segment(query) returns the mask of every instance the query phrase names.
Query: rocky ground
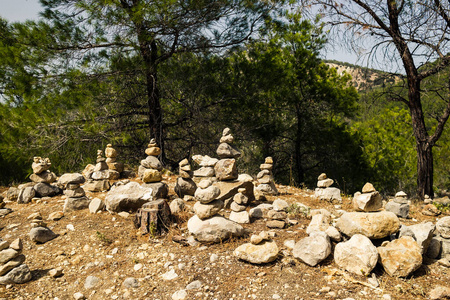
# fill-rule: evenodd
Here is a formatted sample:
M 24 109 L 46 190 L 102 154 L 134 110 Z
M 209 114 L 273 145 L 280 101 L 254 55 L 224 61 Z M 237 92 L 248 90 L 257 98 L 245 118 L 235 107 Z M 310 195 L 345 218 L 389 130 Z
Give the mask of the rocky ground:
M 61 195 L 26 204 L 6 203 L 14 211 L 0 219 L 0 236 L 3 240 L 12 241 L 17 238 L 22 238 L 24 246 L 23 253 L 32 272 L 32 280 L 26 284 L 0 286 L 0 299 L 83 299 L 82 295 L 89 299 L 270 299 L 428 299 L 430 291 L 437 285 L 447 286 L 450 281 L 450 269 L 434 261 L 425 261 L 422 267 L 406 279 L 389 277 L 378 264 L 370 277 L 352 274 L 339 269 L 331 256 L 317 267 L 310 267 L 294 258 L 289 244 L 307 236 L 305 230 L 311 220 L 300 213 L 291 212 L 289 218 L 299 222 L 284 229 L 268 230 L 263 219 L 244 225 L 249 234 L 244 238 L 225 241 L 221 244 L 188 246 L 172 241 L 175 236 L 188 236 L 186 221 L 194 214 L 188 210 L 195 202 L 187 202 L 188 211 L 181 214 L 166 236 L 153 238 L 142 234 L 133 227 L 134 215 L 119 215 L 106 212 L 91 214 L 86 210 L 67 213 L 58 221 L 46 221 L 50 213 L 63 210 L 64 201 Z M 279 258 L 270 264 L 262 265 L 253 265 L 239 260 L 233 256 L 233 250 L 243 243 L 249 242 L 251 232 L 257 233 L 264 229 L 274 233 L 273 239 L 281 250 Z M 279 198 L 291 203 L 299 202 L 314 208 L 325 208 L 334 213 L 336 203 L 320 202 L 312 196 L 314 192 L 285 186 L 277 186 L 282 195 L 275 197 L 267 197 L 269 202 Z M 28 237 L 31 228 L 28 216 L 39 211 L 50 229 L 57 233 L 58 237 L 44 244 L 34 244 Z M 411 205 L 410 218 L 401 220 L 403 224 L 410 225 L 428 221 L 436 222 L 436 217 L 421 214 L 422 205 Z M 173 191 L 175 176 L 163 179 L 170 185 L 170 197 L 175 198 Z M 344 198 L 341 209 L 351 210 L 351 200 Z M 105 193 L 86 193 L 91 197 L 104 198 Z M 62 271 L 62 276 L 54 276 L 55 269 Z M 378 280 L 378 287 L 373 287 L 373 276 Z M 1 188 L 0 192 L 4 192 L 8 188 Z

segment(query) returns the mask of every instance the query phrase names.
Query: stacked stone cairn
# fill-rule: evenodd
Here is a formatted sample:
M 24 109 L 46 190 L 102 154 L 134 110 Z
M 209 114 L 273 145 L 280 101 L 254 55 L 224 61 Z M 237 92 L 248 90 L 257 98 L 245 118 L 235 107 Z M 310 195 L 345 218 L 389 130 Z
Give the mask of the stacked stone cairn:
M 317 188 L 315 190 L 315 197 L 319 199 L 320 200 L 324 200 L 331 201 L 335 200 L 339 202 L 342 202 L 341 194 L 339 189 L 331 186 L 334 182 L 335 181 L 326 177 L 328 176 L 324 173 L 322 173 L 318 178 Z
M 19 192 L 17 200 L 18 203 L 28 203 L 35 197 L 49 197 L 54 196 L 60 193 L 61 191 L 57 186 L 52 184 L 56 181 L 57 178 L 55 174 L 49 170 L 51 165 L 49 158 L 34 157 L 32 165 L 33 172 L 30 176 L 30 180 L 34 183 L 28 186 L 24 186 Z
M 265 160 L 264 164 L 261 164 L 260 167 L 261 171 L 257 174 L 257 180 L 259 184 L 256 188 L 259 191 L 265 195 L 278 195 L 278 191 L 274 184 L 272 172 L 273 165 L 273 161 L 272 157 L 266 157 Z
M 84 175 L 77 173 L 66 173 L 61 176 L 58 181 L 60 185 L 64 188 L 64 193 L 66 197 L 64 208 L 64 212 L 69 212 L 71 211 L 84 209 L 88 208 L 90 203 L 90 199 L 85 195 L 85 190 L 81 186 L 85 181 Z
M 215 175 L 215 170 L 214 168 L 216 164 L 219 160 L 216 158 L 211 158 L 210 156 L 206 155 L 205 156 L 201 155 L 194 155 L 192 158 L 194 162 L 195 162 L 201 167 L 193 172 L 194 180 L 197 179 L 200 181 L 204 179 L 216 180 Z
M 23 245 L 21 239 L 17 239 L 10 243 L 0 240 L 0 284 L 6 285 L 11 284 L 21 284 L 30 281 L 32 277 L 29 267 L 25 263 L 25 257 L 22 253 Z
M 38 212 L 32 214 L 26 219 L 30 220 L 30 224 L 31 230 L 29 233 L 30 240 L 33 242 L 40 243 L 45 243 L 57 237 L 58 235 L 48 228 L 46 223 L 44 222 L 40 213 Z
M 179 173 L 180 177 L 178 178 L 177 179 L 176 184 L 174 189 L 176 193 L 180 198 L 184 198 L 186 196 L 194 196 L 197 187 L 196 183 L 192 180 L 192 172 L 191 167 L 188 160 L 186 158 L 179 162 Z
M 230 145 L 234 142 L 234 138 L 229 128 L 225 128 L 223 131 L 222 136 L 220 140 L 220 144 L 218 147 L 216 152 L 220 159 L 215 165 L 214 168 L 216 178 L 220 181 L 225 181 L 234 180 L 238 178 L 238 174 L 236 162 L 236 158 L 240 157 L 241 153 Z
M 385 209 L 386 211 L 390 211 L 394 213 L 399 217 L 403 218 L 407 218 L 409 213 L 410 208 L 410 204 L 408 200 L 407 195 L 405 192 L 401 191 L 397 193 L 396 192 L 395 198 L 387 203 L 386 202 Z
M 112 144 L 107 144 L 105 151 L 106 161 L 107 165 L 109 169 L 109 179 L 112 180 L 116 180 L 120 178 L 120 173 L 122 173 L 124 169 L 124 167 L 123 163 L 119 162 L 117 162 L 117 156 L 118 154 L 116 150 L 112 146 Z
M 217 214 L 224 206 L 223 201 L 215 199 L 221 194 L 220 189 L 213 185 L 211 181 L 207 179 L 203 179 L 197 186 L 197 189 L 195 193 L 195 198 L 197 201 L 193 208 L 195 214 L 188 222 L 188 231 L 199 241 L 209 243 L 217 243 L 227 239 L 233 236 L 242 236 L 244 233 L 243 227 L 236 223 Z
M 353 202 L 353 207 L 356 211 L 369 212 L 373 212 L 381 210 L 382 206 L 383 206 L 382 199 L 381 195 L 375 190 L 374 186 L 370 183 L 366 183 L 362 189 L 362 193 L 358 192 L 355 193 L 353 199 L 352 204 Z
M 87 181 L 83 188 L 91 192 L 95 192 L 106 191 L 110 189 L 111 185 L 109 181 L 110 177 L 110 171 L 106 160 L 103 156 L 103 150 L 97 150 L 97 155 L 96 164 L 92 171 L 88 172 L 87 177 Z M 85 170 L 89 167 L 88 165 Z
M 277 199 L 272 203 L 272 207 L 267 212 L 267 218 L 269 219 L 266 223 L 267 228 L 282 229 L 285 227 L 287 219 L 287 215 L 286 211 L 289 206 L 289 204 L 285 201 L 281 199 Z
M 168 185 L 162 182 L 162 174 L 161 172 L 163 168 L 162 164 L 157 157 L 161 154 L 161 150 L 156 143 L 155 139 L 152 138 L 145 151 L 145 154 L 148 154 L 146 158 L 142 160 L 138 170 L 138 175 L 144 183 L 144 188 L 150 188 L 153 190 L 152 195 L 155 199 L 162 198 L 167 198 L 168 192 Z
M 230 205 L 231 211 L 229 218 L 231 220 L 235 222 L 243 224 L 250 223 L 250 217 L 248 212 L 247 211 L 247 206 L 249 203 L 249 198 L 245 195 L 246 189 L 244 188 L 239 188 L 237 193 L 233 196 L 233 200 Z

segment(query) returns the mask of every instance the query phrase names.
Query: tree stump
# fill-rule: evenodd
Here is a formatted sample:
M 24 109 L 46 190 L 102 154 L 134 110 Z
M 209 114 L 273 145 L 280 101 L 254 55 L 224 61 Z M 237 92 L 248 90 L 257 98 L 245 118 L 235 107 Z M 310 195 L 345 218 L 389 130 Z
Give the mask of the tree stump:
M 170 207 L 164 199 L 159 199 L 144 204 L 137 212 L 134 222 L 135 227 L 141 230 L 145 234 L 150 234 L 150 238 L 167 233 L 170 227 L 171 221 L 171 216 Z

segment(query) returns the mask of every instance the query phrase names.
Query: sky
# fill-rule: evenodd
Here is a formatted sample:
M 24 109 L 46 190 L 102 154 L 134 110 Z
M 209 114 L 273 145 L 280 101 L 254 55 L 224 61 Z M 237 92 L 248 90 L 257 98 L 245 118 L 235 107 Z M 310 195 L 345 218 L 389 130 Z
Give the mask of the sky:
M 39 18 L 39 13 L 42 9 L 42 8 L 38 0 L 0 0 L 0 16 L 6 19 L 11 22 L 26 21 L 24 20 L 31 19 L 35 20 Z M 335 60 L 355 64 L 362 64 L 359 62 L 357 62 L 357 58 L 355 54 L 349 52 L 341 48 L 335 49 L 329 49 L 323 52 L 323 59 Z

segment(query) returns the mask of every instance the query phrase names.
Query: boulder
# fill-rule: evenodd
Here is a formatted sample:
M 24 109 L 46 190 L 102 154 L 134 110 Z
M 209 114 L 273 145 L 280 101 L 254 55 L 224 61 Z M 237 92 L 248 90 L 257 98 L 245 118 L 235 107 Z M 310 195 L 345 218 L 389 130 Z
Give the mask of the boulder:
M 385 242 L 382 246 L 377 249 L 380 257 L 380 261 L 387 274 L 394 277 L 406 277 L 419 268 L 422 263 L 422 255 L 420 247 L 412 237 L 404 236 L 391 242 Z
M 120 173 L 124 171 L 124 164 L 120 162 L 107 162 L 108 167 L 110 171 L 115 171 L 119 173 Z M 113 179 L 111 177 L 110 175 L 110 179 Z
M 319 180 L 317 183 L 317 187 L 320 188 L 326 188 L 331 186 L 334 182 L 334 180 L 327 178 L 329 179 Z
M 221 143 L 218 147 L 216 152 L 218 156 L 222 159 L 227 158 L 237 158 L 241 156 L 241 153 L 237 150 L 227 143 Z
M 68 212 L 78 210 L 87 209 L 89 206 L 91 200 L 88 197 L 84 196 L 82 197 L 76 198 L 72 198 L 70 197 L 66 198 L 64 205 L 64 209 L 63 210 L 64 212 Z
M 106 210 L 113 212 L 130 211 L 130 210 L 134 211 L 141 207 L 144 203 L 148 202 L 153 198 L 154 190 L 150 187 L 141 186 L 136 182 L 130 182 L 124 185 L 113 186 L 110 191 L 106 195 L 105 200 Z
M 10 187 L 7 192 L 6 197 L 9 201 L 17 201 L 18 197 L 20 193 L 20 190 L 18 188 L 14 187 Z
M 350 272 L 360 275 L 368 275 L 373 270 L 377 263 L 378 259 L 378 255 L 377 248 L 372 243 L 370 239 L 360 234 L 354 234 L 348 241 L 339 243 L 336 245 L 334 253 L 334 260 L 338 266 Z
M 68 197 L 75 197 L 73 198 L 81 197 L 85 196 L 85 192 L 83 188 L 79 187 L 80 188 L 72 189 L 68 189 L 64 190 L 64 195 L 66 195 Z
M 201 220 L 198 216 L 195 215 L 189 219 L 188 224 L 188 229 L 191 234 L 195 237 L 195 239 L 201 242 L 212 243 L 218 243 L 231 237 L 241 237 L 244 233 L 244 228 L 240 225 L 223 217 L 219 216 L 214 216 L 205 220 Z
M 436 228 L 437 232 L 441 237 L 449 239 L 450 237 L 450 216 L 445 216 L 447 217 L 440 218 L 436 223 Z
M 242 211 L 238 212 L 234 211 L 231 211 L 229 218 L 230 220 L 240 224 L 246 224 L 250 223 L 250 219 L 249 215 L 247 211 Z
M 272 204 L 273 206 L 273 210 L 278 211 L 286 211 L 289 207 L 289 203 L 287 201 L 280 199 L 275 199 Z
M 0 284 L 6 285 L 9 284 L 22 284 L 31 280 L 32 279 L 32 275 L 29 268 L 26 264 L 22 264 L 17 267 L 14 268 L 6 274 L 4 276 L 0 276 Z
M 161 171 L 163 168 L 162 164 L 158 158 L 154 156 L 147 156 L 146 159 L 141 160 L 141 165 L 146 168 L 149 169 L 155 169 L 159 171 Z
M 368 213 L 358 212 L 346 212 L 337 220 L 336 226 L 340 232 L 350 237 L 356 234 L 361 234 L 371 239 L 381 239 L 397 232 L 400 228 L 400 223 L 398 217 L 392 212 L 381 211 L 381 212 Z
M 163 182 L 155 182 L 151 183 L 145 183 L 141 185 L 143 187 L 147 189 L 152 189 L 152 196 L 156 199 L 163 198 L 167 198 L 168 196 L 169 188 L 167 184 Z
M 271 210 L 267 212 L 267 216 L 269 219 L 276 220 L 285 220 L 287 217 L 287 213 L 283 211 L 282 211 Z
M 409 213 L 410 207 L 411 206 L 407 203 L 399 203 L 395 201 L 389 201 L 385 206 L 385 210 L 388 211 L 395 213 L 398 217 L 405 218 L 407 218 Z
M 431 241 L 425 254 L 428 258 L 435 259 L 437 259 L 439 256 L 441 252 L 441 240 L 435 237 L 434 236 L 431 240 Z
M 271 182 L 267 184 L 265 183 L 259 184 L 256 188 L 258 191 L 266 195 L 278 195 L 278 191 L 273 181 L 271 181 Z
M 31 200 L 35 197 L 36 191 L 35 193 L 34 187 L 25 187 L 25 188 L 20 190 L 19 195 L 17 201 L 17 203 L 21 204 L 25 204 L 31 202 Z
M 362 193 L 371 193 L 376 191 L 374 187 L 371 183 L 367 182 L 363 187 L 362 189 Z
M 109 190 L 111 187 L 109 180 L 89 180 L 84 184 L 83 188 L 88 191 L 93 192 L 100 192 Z
M 97 198 L 95 198 L 91 200 L 88 207 L 89 207 L 89 211 L 94 214 L 98 212 L 103 210 L 105 208 L 105 204 L 104 203 L 101 199 Z
M 422 250 L 421 253 L 426 253 L 428 247 L 431 242 L 435 228 L 434 224 L 430 222 L 418 224 L 408 226 L 402 225 L 399 234 L 399 238 L 403 236 L 410 236 L 414 238 L 414 239 Z
M 203 220 L 211 217 L 217 214 L 224 206 L 224 204 L 222 200 L 215 200 L 207 204 L 203 204 L 200 202 L 196 202 L 193 207 L 193 209 L 195 213 L 198 217 L 199 218 Z
M 238 173 L 236 164 L 236 160 L 234 159 L 226 158 L 228 159 L 222 159 L 217 162 L 214 167 L 215 175 L 218 179 L 219 180 L 233 180 L 238 178 Z
M 292 252 L 294 257 L 299 259 L 310 266 L 315 266 L 319 263 L 327 258 L 331 252 L 331 245 L 329 237 L 323 232 L 313 232 L 310 236 L 302 239 L 296 243 L 294 247 Z
M 151 156 L 156 156 L 160 155 L 162 151 L 161 152 L 161 148 L 153 146 L 151 147 L 146 148 L 145 153 L 146 155 Z
M 34 229 L 33 227 L 29 233 L 30 240 L 37 243 L 45 243 L 57 237 L 58 235 L 48 228 L 46 227 L 35 227 Z
M 213 201 L 214 200 L 220 195 L 221 191 L 215 186 L 212 185 L 208 187 L 204 189 L 203 189 L 199 187 L 195 192 L 194 197 L 199 201 L 204 204 L 206 204 Z
M 326 231 L 330 225 L 329 226 L 330 218 L 323 214 L 315 214 L 317 215 L 313 215 L 311 221 L 306 230 L 306 233 L 309 234 L 316 231 Z
M 277 244 L 273 241 L 266 241 L 256 245 L 251 243 L 247 243 L 242 245 L 235 249 L 233 253 L 235 257 L 248 262 L 255 264 L 262 264 L 271 262 L 277 259 L 279 251 Z
M 215 171 L 213 167 L 201 167 L 193 172 L 193 175 L 197 177 L 211 177 L 215 176 Z
M 85 182 L 85 179 L 82 174 L 78 173 L 68 173 L 64 174 L 59 178 L 58 183 L 59 183 L 65 187 L 67 184 L 72 183 L 77 184 L 81 184 Z
M 141 180 L 145 183 L 160 182 L 162 179 L 162 175 L 160 171 L 153 169 L 146 169 L 143 174 Z
M 369 212 L 379 211 L 382 207 L 382 199 L 380 194 L 376 191 L 374 191 L 374 192 L 355 195 L 353 199 L 353 206 L 356 211 L 360 211 Z
M 61 191 L 57 186 L 42 182 L 40 183 L 38 183 L 33 187 L 35 191 L 36 196 L 41 197 L 51 197 L 56 195 L 60 193 Z
M 192 157 L 193 161 L 197 163 L 199 166 L 204 167 L 214 167 L 218 160 L 217 158 L 212 158 L 207 155 L 204 156 L 200 155 L 195 155 L 193 156 Z
M 178 196 L 178 197 L 182 198 L 186 195 L 190 195 L 192 196 L 194 195 L 197 188 L 197 186 L 193 180 L 189 178 L 184 178 L 178 177 L 180 178 L 177 178 L 174 190 Z
M 53 172 L 47 170 L 39 174 L 36 174 L 34 173 L 29 176 L 30 180 L 36 183 L 44 182 L 45 183 L 52 183 L 56 181 L 57 177 Z
M 266 222 L 266 226 L 269 228 L 279 229 L 283 229 L 284 228 L 286 224 L 285 221 L 277 220 L 271 220 Z
M 342 200 L 340 189 L 332 187 L 328 187 L 324 189 L 322 188 L 317 188 L 316 187 L 314 196 L 320 200 L 324 200 L 329 201 L 338 200 L 340 203 Z
M 169 206 L 171 214 L 177 214 L 183 211 L 185 207 L 185 203 L 182 199 L 178 198 L 177 198 L 172 201 L 171 202 Z

